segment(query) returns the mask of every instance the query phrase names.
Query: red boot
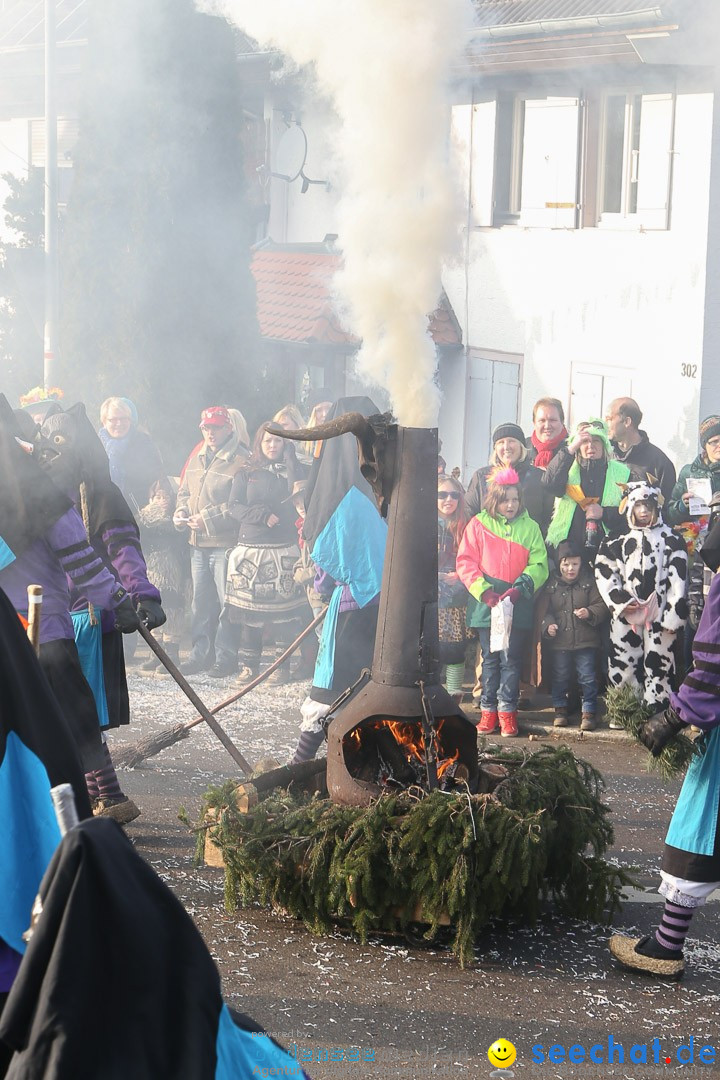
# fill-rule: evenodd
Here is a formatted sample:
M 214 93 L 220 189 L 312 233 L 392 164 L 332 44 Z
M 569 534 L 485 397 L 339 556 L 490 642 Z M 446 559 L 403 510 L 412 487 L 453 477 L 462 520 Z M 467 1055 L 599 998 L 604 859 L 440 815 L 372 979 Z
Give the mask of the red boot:
M 494 732 L 498 725 L 498 712 L 495 710 L 487 710 L 483 709 L 481 712 L 481 717 L 480 721 L 477 725 L 477 729 L 480 734 L 490 734 Z
M 517 710 L 510 712 L 501 712 L 498 714 L 499 718 L 500 728 L 502 737 L 515 737 L 518 735 L 517 714 Z

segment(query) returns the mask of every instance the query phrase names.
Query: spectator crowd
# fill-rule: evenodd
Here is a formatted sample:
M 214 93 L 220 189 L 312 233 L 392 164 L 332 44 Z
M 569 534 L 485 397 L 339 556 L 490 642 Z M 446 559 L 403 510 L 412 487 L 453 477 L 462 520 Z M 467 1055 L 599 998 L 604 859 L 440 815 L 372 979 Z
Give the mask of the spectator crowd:
M 556 727 L 568 726 L 577 709 L 582 731 L 595 730 L 603 688 L 629 685 L 653 708 L 663 708 L 685 668 L 710 581 L 698 554 L 720 497 L 720 416 L 707 417 L 699 427 L 699 455 L 676 476 L 672 461 L 641 429 L 642 411 L 631 397 L 612 400 L 603 419 L 589 416 L 568 432 L 562 402 L 548 396 L 535 403 L 530 436 L 512 419 L 495 427 L 489 461 L 461 484 L 460 471 L 438 461 L 438 600 L 441 652 L 447 689 L 460 703 L 468 662 L 475 665 L 473 698 L 480 711 L 479 732 L 516 736 L 518 711 L 530 706 L 540 683 L 551 693 Z M 252 681 L 261 671 L 264 651 L 270 664 L 328 604 L 336 586 L 344 586 L 341 616 L 354 609 L 349 584 L 313 562 L 305 518 L 323 444 L 310 439 L 298 442 L 266 431 L 268 422 L 290 433 L 315 427 L 339 409 L 328 389 L 312 390 L 303 407 L 287 403 L 251 435 L 240 411 L 210 404 L 199 413 L 199 435 L 178 477 L 166 475 L 160 455 L 129 398 L 111 397 L 102 404 L 98 431 L 112 482 L 138 526 L 136 540 L 125 536 L 128 558 L 104 560 L 111 573 L 103 587 L 122 586 L 136 602 L 163 603 L 162 617 L 152 621 L 165 650 L 186 675 Z M 320 630 L 304 638 L 294 663 L 279 665 L 268 678 L 275 683 L 315 676 Z M 24 408 L 45 439 L 64 440 L 68 413 L 54 402 Z M 313 738 L 298 749 L 300 757 L 316 752 L 319 716 L 327 707 L 322 694 L 302 708 L 312 714 Z M 320 500 L 327 498 L 328 485 L 361 485 L 348 464 L 339 472 L 327 465 Z M 89 757 L 94 767 L 110 768 L 105 748 Z M 158 658 L 152 653 L 143 670 L 163 674 Z M 372 601 L 363 616 L 366 637 L 374 616 Z M 128 579 L 128 566 L 139 553 L 142 564 Z M 124 660 L 133 660 L 132 639 L 125 639 Z M 121 696 L 121 722 L 127 722 L 126 690 Z M 189 630 L 190 648 L 181 660 L 180 647 Z M 112 777 L 111 797 L 122 796 Z M 355 640 L 353 654 L 366 653 Z
M 551 693 L 556 727 L 568 725 L 577 707 L 581 730 L 595 730 L 603 688 L 631 685 L 648 706 L 664 708 L 686 665 L 710 581 L 698 554 L 720 495 L 720 416 L 710 416 L 700 424 L 698 456 L 677 475 L 669 456 L 646 435 L 639 404 L 628 396 L 611 401 L 604 419 L 589 416 L 568 433 L 562 402 L 547 396 L 534 405 L 530 436 L 512 419 L 495 427 L 489 461 L 462 484 L 457 471 L 438 458 L 438 577 L 441 651 L 447 689 L 461 702 L 468 657 L 475 665 L 474 700 L 480 709 L 479 732 L 517 735 L 517 710 L 531 706 L 534 689 L 542 682 Z M 113 477 L 136 514 L 152 580 L 161 589 L 169 619 L 164 630 L 165 647 L 177 661 L 189 599 L 191 651 L 181 666 L 186 674 L 248 681 L 258 676 L 264 648 L 273 660 L 327 604 L 326 575 L 313 564 L 303 533 L 306 487 L 318 443 L 296 442 L 267 433 L 265 421 L 251 439 L 242 413 L 216 404 L 200 412 L 200 442 L 192 449 L 178 480 L 166 477 L 151 438 L 139 428 L 136 408 L 128 399 L 110 398 L 102 405 L 100 433 Z M 323 423 L 332 404 L 330 392 L 319 388 L 304 402 L 307 421 L 296 404 L 282 406 L 271 421 L 289 432 Z M 276 682 L 313 676 L 317 646 L 315 635 L 304 641 L 296 666 L 281 665 L 269 678 Z M 159 670 L 153 655 L 144 668 Z

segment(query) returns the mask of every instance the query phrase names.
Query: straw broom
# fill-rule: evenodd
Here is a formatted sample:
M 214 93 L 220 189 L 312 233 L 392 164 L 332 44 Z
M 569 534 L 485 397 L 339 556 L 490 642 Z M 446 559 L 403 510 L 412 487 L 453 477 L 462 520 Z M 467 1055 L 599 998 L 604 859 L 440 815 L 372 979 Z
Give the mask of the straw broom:
M 178 742 L 188 737 L 192 729 L 203 722 L 205 718 L 201 715 L 197 715 L 192 720 L 167 727 L 156 735 L 143 740 L 134 745 L 113 753 L 114 765 L 128 768 L 133 768 Z M 208 711 L 212 717 L 240 699 L 263 682 L 295 652 L 305 638 L 318 627 L 325 617 L 327 609 L 324 609 L 268 668 L 237 692 Z

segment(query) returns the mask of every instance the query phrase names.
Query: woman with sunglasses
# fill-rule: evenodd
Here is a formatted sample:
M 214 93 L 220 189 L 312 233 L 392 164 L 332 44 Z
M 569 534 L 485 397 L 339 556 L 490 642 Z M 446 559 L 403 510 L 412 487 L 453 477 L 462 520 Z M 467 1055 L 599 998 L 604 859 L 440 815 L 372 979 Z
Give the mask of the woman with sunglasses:
M 445 665 L 445 687 L 459 704 L 462 700 L 466 645 L 466 611 L 469 594 L 456 573 L 456 558 L 459 545 L 467 520 L 465 510 L 463 487 L 453 478 L 442 474 L 438 476 L 438 607 L 440 650 L 440 658 Z

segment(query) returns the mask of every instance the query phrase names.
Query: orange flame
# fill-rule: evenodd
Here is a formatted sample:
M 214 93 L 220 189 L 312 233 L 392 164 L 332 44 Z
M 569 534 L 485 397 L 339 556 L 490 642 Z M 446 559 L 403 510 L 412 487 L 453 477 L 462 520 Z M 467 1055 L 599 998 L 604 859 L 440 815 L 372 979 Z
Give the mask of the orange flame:
M 364 726 L 376 730 L 386 726 L 393 735 L 398 745 L 407 752 L 409 760 L 413 758 L 419 762 L 425 762 L 425 744 L 423 730 L 419 723 L 411 721 L 389 720 L 376 720 Z M 459 760 L 461 752 L 457 748 L 451 756 L 437 759 L 437 772 L 438 778 L 442 777 L 451 765 Z M 359 750 L 362 745 L 362 724 L 349 732 L 347 736 L 355 750 Z M 439 737 L 446 719 L 442 718 L 437 725 L 436 734 L 437 748 L 442 749 Z
M 438 762 L 437 767 L 437 774 L 439 778 L 446 772 L 450 765 L 458 761 L 460 756 L 458 748 L 452 757 L 446 758 Z

